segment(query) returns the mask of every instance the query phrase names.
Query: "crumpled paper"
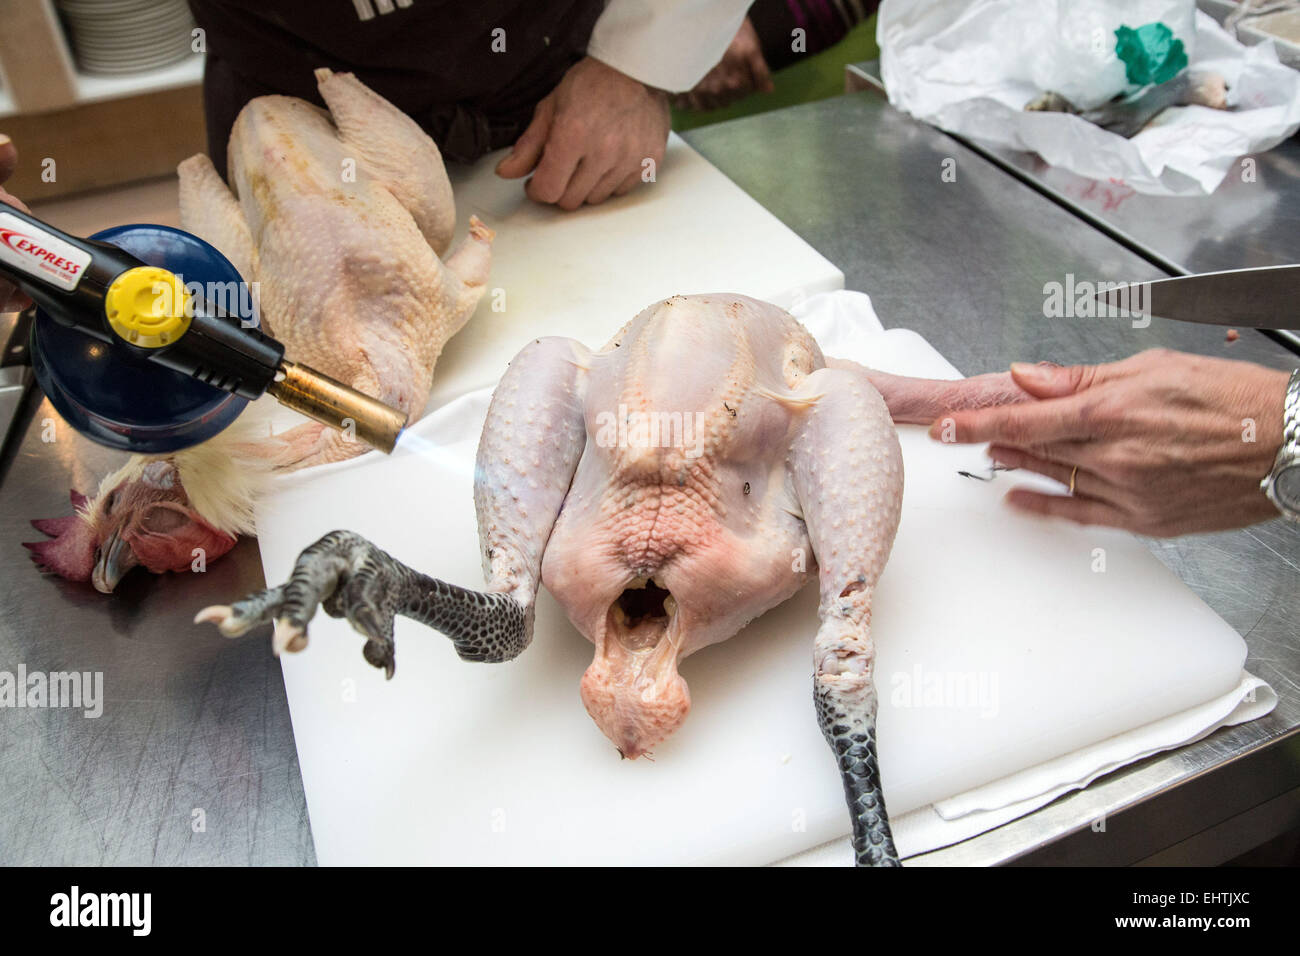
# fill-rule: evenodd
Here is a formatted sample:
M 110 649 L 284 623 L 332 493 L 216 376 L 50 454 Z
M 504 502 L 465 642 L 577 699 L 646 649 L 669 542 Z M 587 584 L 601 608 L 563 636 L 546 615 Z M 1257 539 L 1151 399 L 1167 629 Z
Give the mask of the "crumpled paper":
M 1271 40 L 1247 48 L 1232 38 L 1209 16 L 1198 11 L 1190 69 L 1213 69 L 1226 77 L 1231 111 L 1196 106 L 1168 108 L 1141 132 L 1128 140 L 1068 113 L 1026 112 L 1022 106 L 1043 91 L 1029 81 L 1027 65 L 1035 58 L 1035 40 L 1055 15 L 1055 4 L 1029 0 L 886 0 L 879 13 L 878 30 L 883 79 L 892 105 L 942 129 L 986 143 L 1038 153 L 1046 162 L 1092 179 L 1126 184 L 1139 192 L 1156 195 L 1202 195 L 1214 192 L 1240 156 L 1268 150 L 1300 129 L 1300 73 L 1280 63 Z

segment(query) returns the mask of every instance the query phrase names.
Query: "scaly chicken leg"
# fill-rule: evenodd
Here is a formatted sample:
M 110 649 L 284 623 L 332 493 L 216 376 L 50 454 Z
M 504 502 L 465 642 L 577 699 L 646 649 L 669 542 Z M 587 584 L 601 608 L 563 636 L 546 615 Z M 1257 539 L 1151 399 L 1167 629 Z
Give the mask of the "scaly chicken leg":
M 477 457 L 475 494 L 487 589 L 483 592 L 464 589 L 413 570 L 354 533 L 334 530 L 300 553 L 288 582 L 229 605 L 200 610 L 195 622 L 214 622 L 227 636 L 237 636 L 264 622 L 275 622 L 274 651 L 299 651 L 307 645 L 307 626 L 319 604 L 332 617 L 344 617 L 367 639 L 362 656 L 391 679 L 395 670 L 394 617 L 400 613 L 450 637 L 463 660 L 490 662 L 513 660 L 530 642 L 543 551 L 586 442 L 583 411 L 587 349 L 569 339 L 549 338 L 533 341 L 511 364 L 492 398 Z
M 395 671 L 394 617 L 400 614 L 439 631 L 452 640 L 460 657 L 465 660 L 499 662 L 517 657 L 531 640 L 532 606 L 523 606 L 508 593 L 471 591 L 414 571 L 353 532 L 331 531 L 301 553 L 287 583 L 255 594 L 228 606 L 207 607 L 196 616 L 196 622 L 214 622 L 226 636 L 238 636 L 258 624 L 274 621 L 274 652 L 303 650 L 307 643 L 307 626 L 320 604 L 331 617 L 346 617 L 355 630 L 366 638 L 362 656 L 391 679 Z
M 812 372 L 801 391 L 819 396 L 802 421 L 790 453 L 792 479 L 819 568 L 821 624 L 814 641 L 814 700 L 821 730 L 836 756 L 851 816 L 857 865 L 900 866 L 886 817 L 877 756 L 875 728 L 877 701 L 873 675 L 875 650 L 869 630 L 873 589 L 886 563 L 899 521 L 903 481 L 902 452 L 884 400 L 862 372 L 828 368 Z

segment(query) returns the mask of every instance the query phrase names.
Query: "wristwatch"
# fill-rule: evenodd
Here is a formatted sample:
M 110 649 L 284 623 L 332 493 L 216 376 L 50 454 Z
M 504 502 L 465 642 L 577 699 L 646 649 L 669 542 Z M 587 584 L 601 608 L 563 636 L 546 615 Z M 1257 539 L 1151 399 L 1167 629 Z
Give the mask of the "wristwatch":
M 1261 482 L 1261 488 L 1269 499 L 1288 520 L 1300 522 L 1300 369 L 1296 369 L 1291 375 L 1285 396 L 1283 420 L 1283 439 L 1271 471 Z

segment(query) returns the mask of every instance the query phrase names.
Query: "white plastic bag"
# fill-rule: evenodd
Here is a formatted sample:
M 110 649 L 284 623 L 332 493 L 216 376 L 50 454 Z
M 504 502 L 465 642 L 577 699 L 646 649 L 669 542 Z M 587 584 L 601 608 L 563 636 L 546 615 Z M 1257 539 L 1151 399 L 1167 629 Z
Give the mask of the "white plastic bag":
M 1134 30 L 1148 23 L 1162 23 L 1171 30 L 1189 59 L 1196 44 L 1196 0 L 1047 0 L 1045 6 L 1054 9 L 1031 22 L 1043 32 L 1038 41 L 1028 49 L 1029 80 L 1041 90 L 1058 92 L 1080 109 L 1090 109 L 1131 88 L 1124 65 L 1115 53 L 1115 31 L 1122 27 Z
M 943 129 L 991 144 L 1035 152 L 1051 164 L 1092 179 L 1125 183 L 1139 192 L 1161 195 L 1198 195 L 1213 192 L 1238 157 L 1270 148 L 1300 129 L 1300 74 L 1278 62 L 1271 40 L 1248 49 L 1230 37 L 1206 13 L 1195 13 L 1195 34 L 1185 42 L 1192 69 L 1215 69 L 1228 81 L 1230 111 L 1195 106 L 1168 108 L 1144 130 L 1128 140 L 1067 113 L 1025 112 L 1024 105 L 1047 90 L 1079 97 L 1076 106 L 1095 105 L 1085 93 L 1108 99 L 1104 92 L 1117 81 L 1115 71 L 1090 52 L 1092 66 L 1100 66 L 1099 80 L 1068 60 L 1061 42 L 1093 44 L 1091 27 L 1085 39 L 1060 41 L 1059 14 L 1075 7 L 1100 10 L 1092 4 L 1053 0 L 883 0 L 877 34 L 882 56 L 882 73 L 891 104 Z M 1128 0 L 1105 6 L 1144 10 L 1124 17 L 1135 28 L 1149 22 L 1147 10 L 1165 9 L 1163 20 L 1181 40 L 1182 22 L 1169 22 L 1177 5 L 1157 0 Z

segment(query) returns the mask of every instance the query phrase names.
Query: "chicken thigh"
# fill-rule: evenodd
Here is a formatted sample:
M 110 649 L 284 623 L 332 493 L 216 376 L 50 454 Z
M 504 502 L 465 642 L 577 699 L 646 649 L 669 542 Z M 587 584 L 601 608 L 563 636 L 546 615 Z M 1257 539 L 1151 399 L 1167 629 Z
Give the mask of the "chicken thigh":
M 197 616 L 232 636 L 272 620 L 276 651 L 302 649 L 318 603 L 332 616 L 346 617 L 365 638 L 364 657 L 393 675 L 393 615 L 406 615 L 446 634 L 467 661 L 505 661 L 517 656 L 530 642 L 537 587 L 545 585 L 596 649 L 579 691 L 590 716 L 626 759 L 646 754 L 680 725 L 690 709 L 690 693 L 677 668 L 682 658 L 735 635 L 746 623 L 795 594 L 814 573 L 820 578 L 820 624 L 812 644 L 816 717 L 836 759 L 851 813 L 857 863 L 897 866 L 876 761 L 872 592 L 888 557 L 899 521 L 903 484 L 902 454 L 886 403 L 862 369 L 843 363 L 829 368 L 815 340 L 797 321 L 776 306 L 735 295 L 673 297 L 645 309 L 599 352 L 563 337 L 536 339 L 515 358 L 493 395 L 477 454 L 475 498 L 487 590 L 466 590 L 411 570 L 353 532 L 334 531 L 302 552 L 288 582 L 228 606 L 208 607 Z

